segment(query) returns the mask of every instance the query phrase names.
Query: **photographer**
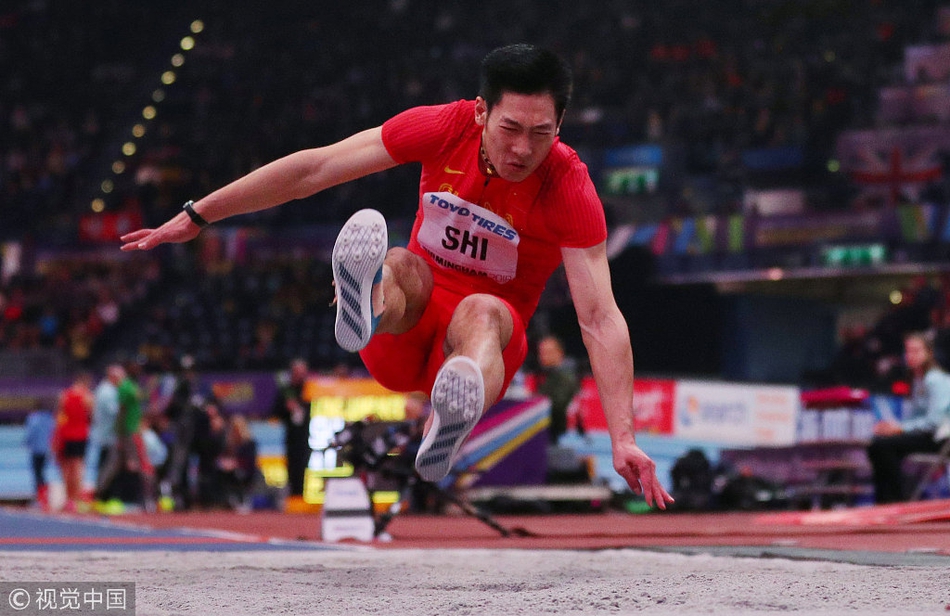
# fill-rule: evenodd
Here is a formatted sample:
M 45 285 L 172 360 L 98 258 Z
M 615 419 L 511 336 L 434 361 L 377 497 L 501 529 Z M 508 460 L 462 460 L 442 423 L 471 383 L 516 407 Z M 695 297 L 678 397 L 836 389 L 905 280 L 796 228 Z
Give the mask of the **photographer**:
M 303 392 L 309 372 L 309 366 L 305 360 L 299 358 L 292 361 L 286 379 L 279 383 L 279 390 L 273 407 L 272 416 L 279 420 L 284 428 L 284 448 L 286 457 L 289 497 L 302 497 L 304 486 L 304 476 L 311 454 L 309 439 L 310 424 L 309 419 L 309 403 L 303 399 Z

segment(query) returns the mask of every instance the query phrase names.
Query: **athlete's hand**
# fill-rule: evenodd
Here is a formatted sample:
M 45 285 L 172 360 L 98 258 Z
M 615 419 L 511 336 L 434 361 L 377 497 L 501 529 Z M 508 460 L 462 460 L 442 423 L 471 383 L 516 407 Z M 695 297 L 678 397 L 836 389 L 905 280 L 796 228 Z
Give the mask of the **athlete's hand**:
M 121 236 L 122 245 L 120 249 L 124 251 L 143 250 L 148 250 L 165 243 L 182 243 L 194 239 L 200 233 L 200 228 L 189 219 L 186 213 L 182 212 L 177 215 L 158 228 L 154 229 L 140 229 Z
M 656 475 L 656 466 L 652 459 L 631 440 L 613 443 L 613 462 L 615 470 L 625 479 L 634 493 L 643 495 L 647 504 L 651 507 L 655 505 L 659 508 L 665 510 L 667 503 L 673 503 L 674 499 L 662 486 Z

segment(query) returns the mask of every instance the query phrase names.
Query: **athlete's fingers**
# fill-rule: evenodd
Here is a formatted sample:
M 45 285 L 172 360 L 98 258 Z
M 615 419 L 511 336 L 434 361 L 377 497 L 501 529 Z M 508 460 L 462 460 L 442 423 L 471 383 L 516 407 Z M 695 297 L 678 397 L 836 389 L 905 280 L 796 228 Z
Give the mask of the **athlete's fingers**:
M 655 492 L 655 486 L 656 482 L 654 477 L 648 475 L 640 478 L 640 483 L 642 488 L 645 501 L 648 506 L 652 507 L 655 505 L 660 506 L 665 509 L 665 505 L 660 505 L 661 499 L 658 499 Z
M 675 502 L 670 494 L 666 492 L 656 475 L 652 464 L 643 469 L 635 463 L 624 464 L 618 471 L 635 494 L 643 496 L 647 505 L 651 507 L 655 506 L 665 511 L 667 503 Z
M 141 229 L 121 236 L 120 239 L 123 243 L 119 250 L 126 251 L 147 249 L 142 244 L 143 239 L 151 235 L 155 231 L 152 229 Z
M 645 487 L 650 495 L 646 498 L 649 505 L 651 500 L 660 509 L 665 511 L 667 504 L 675 501 L 670 494 L 668 494 L 659 481 L 654 475 L 649 483 L 650 485 Z
M 152 229 L 143 228 L 120 236 L 120 240 L 124 242 L 131 242 L 136 241 L 149 234 L 155 230 Z
M 617 470 L 635 494 L 640 495 L 644 493 L 639 477 L 639 473 L 629 464 L 624 464 Z
M 119 249 L 123 251 L 144 250 L 150 248 L 146 242 L 142 241 L 131 241 L 124 244 Z

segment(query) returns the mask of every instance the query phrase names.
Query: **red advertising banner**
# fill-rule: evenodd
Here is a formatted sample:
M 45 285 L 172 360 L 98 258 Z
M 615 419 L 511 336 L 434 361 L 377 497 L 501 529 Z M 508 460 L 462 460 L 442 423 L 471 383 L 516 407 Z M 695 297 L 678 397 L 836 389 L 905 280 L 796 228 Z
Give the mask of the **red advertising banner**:
M 653 434 L 673 434 L 673 413 L 676 384 L 675 380 L 653 379 L 634 379 L 635 431 Z M 568 412 L 570 427 L 574 428 L 578 419 L 586 431 L 607 431 L 606 420 L 593 377 L 585 377 L 581 384 L 581 390 L 574 399 Z
M 115 242 L 123 235 L 132 231 L 142 226 L 142 219 L 140 214 L 135 212 L 123 212 L 119 213 L 107 213 L 91 214 L 81 217 L 79 225 L 79 240 L 89 242 Z

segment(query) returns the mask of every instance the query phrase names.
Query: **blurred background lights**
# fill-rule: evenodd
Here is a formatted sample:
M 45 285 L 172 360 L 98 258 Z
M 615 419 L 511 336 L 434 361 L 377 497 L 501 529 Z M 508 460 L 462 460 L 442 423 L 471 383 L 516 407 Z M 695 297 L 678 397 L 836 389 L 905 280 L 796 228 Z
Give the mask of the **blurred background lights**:
M 162 103 L 167 96 L 164 87 L 158 87 L 151 92 L 151 101 L 156 104 L 149 104 L 142 109 L 142 117 L 146 120 L 153 120 L 157 115 L 157 104 Z M 190 51 L 195 47 L 196 39 L 192 36 L 203 31 L 205 27 L 204 21 L 196 19 L 189 24 L 190 33 L 182 38 L 179 43 L 180 49 L 184 52 Z M 161 83 L 167 86 L 176 82 L 178 76 L 174 70 L 165 70 L 160 77 Z M 146 124 L 140 122 L 133 125 L 130 133 L 137 139 L 142 138 L 147 132 Z M 127 140 L 121 147 L 122 154 L 127 157 L 135 155 L 137 151 L 136 143 Z M 126 171 L 128 165 L 122 160 L 115 160 L 111 165 L 112 174 L 119 175 Z M 92 212 L 99 213 L 106 211 L 106 204 L 103 199 L 97 197 L 91 201 Z M 172 67 L 179 68 L 185 64 L 185 53 L 178 52 L 173 55 L 170 60 Z M 112 193 L 115 189 L 115 184 L 112 179 L 103 179 L 100 185 L 101 192 L 105 194 Z
M 895 290 L 890 293 L 889 298 L 890 302 L 894 305 L 898 305 L 902 302 L 903 296 L 899 290 Z

